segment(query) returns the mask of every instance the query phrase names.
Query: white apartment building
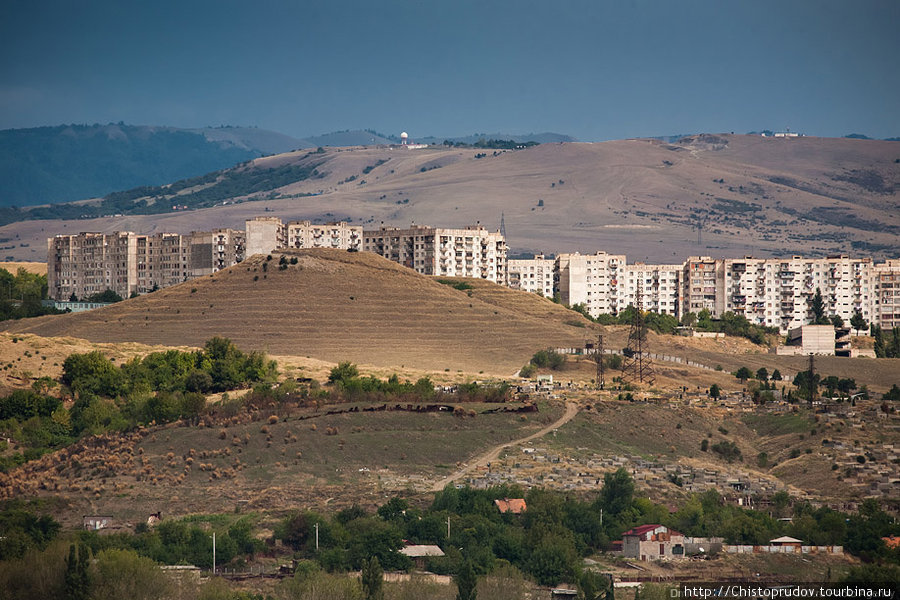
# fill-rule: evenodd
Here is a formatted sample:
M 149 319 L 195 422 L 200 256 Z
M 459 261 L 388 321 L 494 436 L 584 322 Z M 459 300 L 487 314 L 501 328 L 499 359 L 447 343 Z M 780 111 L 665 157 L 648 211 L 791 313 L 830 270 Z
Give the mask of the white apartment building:
M 441 276 L 480 278 L 507 286 L 507 247 L 504 237 L 498 232 L 491 232 L 479 225 L 458 229 L 438 228 L 414 225 L 404 229 L 389 227 L 363 231 L 363 249 L 408 267 L 421 274 Z
M 314 224 L 309 221 L 294 221 L 288 223 L 286 227 L 286 248 L 332 248 L 354 250 L 358 251 L 362 249 L 362 243 L 363 231 L 362 227 L 349 225 L 345 222 L 339 222 L 323 224 Z
M 629 265 L 624 265 L 624 272 L 617 287 L 618 293 L 617 306 L 620 311 L 630 305 L 637 305 L 637 294 L 640 289 L 641 295 L 641 304 L 644 310 L 675 316 L 679 316 L 680 290 L 680 281 L 683 265 L 651 265 L 640 263 Z
M 558 287 L 561 302 L 569 306 L 582 303 L 590 315 L 595 318 L 601 314 L 615 314 L 625 306 L 620 304 L 619 292 L 626 262 L 626 255 L 610 255 L 603 251 L 592 255 L 583 255 L 576 253 L 557 255 L 556 268 Z
M 554 294 L 554 282 L 555 260 L 545 258 L 543 254 L 537 254 L 531 259 L 508 259 L 508 282 L 510 288 L 535 293 L 548 298 L 552 298 Z
M 309 221 L 293 221 L 286 224 L 278 217 L 256 217 L 245 222 L 245 228 L 247 239 L 247 256 L 258 254 L 266 255 L 275 250 L 287 248 L 332 248 L 358 251 L 362 249 L 362 239 L 363 229 L 359 226 L 352 226 L 345 222 L 338 222 L 322 224 L 314 224 Z
M 808 323 L 810 318 L 810 301 L 817 289 L 821 291 L 827 316 L 838 315 L 847 323 L 857 310 L 869 321 L 873 318 L 876 293 L 876 278 L 871 259 L 853 259 L 842 255 L 816 259 L 795 256 L 789 259 L 724 259 L 723 271 L 724 310 L 742 314 L 752 323 L 779 328 L 783 333 Z

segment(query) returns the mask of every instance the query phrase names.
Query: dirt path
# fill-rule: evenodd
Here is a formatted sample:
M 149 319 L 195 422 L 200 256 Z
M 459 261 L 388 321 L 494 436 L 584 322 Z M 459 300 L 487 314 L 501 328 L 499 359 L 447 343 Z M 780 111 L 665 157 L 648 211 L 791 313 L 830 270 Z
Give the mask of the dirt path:
M 441 491 L 448 484 L 460 479 L 478 467 L 485 466 L 499 457 L 500 453 L 511 446 L 521 444 L 543 436 L 569 422 L 578 412 L 578 406 L 572 402 L 567 402 L 565 412 L 558 420 L 544 428 L 528 436 L 499 445 L 495 447 L 486 453 L 471 460 L 461 469 L 435 483 L 430 491 L 436 492 Z

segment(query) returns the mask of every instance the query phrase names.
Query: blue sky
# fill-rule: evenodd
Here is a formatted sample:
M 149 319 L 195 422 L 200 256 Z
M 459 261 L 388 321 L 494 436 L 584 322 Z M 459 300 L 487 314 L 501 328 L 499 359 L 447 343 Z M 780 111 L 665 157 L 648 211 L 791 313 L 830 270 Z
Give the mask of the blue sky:
M 900 1 L 750 0 L 465 0 L 315 1 L 151 0 L 5 0 L 0 8 L 0 128 L 100 122 L 197 127 L 220 124 L 257 126 L 300 137 L 344 129 L 373 128 L 384 133 L 445 136 L 498 131 L 513 133 L 556 131 L 587 140 L 688 133 L 792 128 L 812 135 L 837 136 L 858 132 L 877 137 L 900 136 Z

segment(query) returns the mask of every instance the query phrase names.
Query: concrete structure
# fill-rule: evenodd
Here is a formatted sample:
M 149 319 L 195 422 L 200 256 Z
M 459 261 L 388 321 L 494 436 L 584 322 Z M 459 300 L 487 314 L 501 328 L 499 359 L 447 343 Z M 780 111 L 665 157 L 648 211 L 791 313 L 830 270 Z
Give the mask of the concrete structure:
M 228 229 L 217 229 L 209 232 L 194 232 L 190 234 L 189 267 L 189 272 L 185 280 L 215 273 L 243 261 L 246 255 L 245 251 L 246 237 L 243 231 Z
M 357 251 L 362 249 L 363 228 L 359 226 L 352 226 L 345 222 L 335 222 L 323 224 L 314 224 L 309 221 L 294 221 L 287 224 L 286 231 L 286 248 L 333 248 Z
M 130 232 L 103 233 L 83 233 L 71 235 L 59 235 L 48 239 L 48 296 L 58 301 L 68 301 L 72 295 L 82 299 L 109 289 L 124 298 L 166 287 L 197 277 L 213 273 L 244 260 L 244 232 L 227 229 L 220 229 L 210 232 L 197 232 L 187 235 L 164 233 L 147 235 Z
M 866 320 L 873 321 L 885 329 L 891 329 L 895 327 L 900 327 L 900 259 L 893 259 L 873 266 L 873 272 L 875 283 L 875 305 L 872 315 Z
M 363 234 L 364 240 L 363 249 L 413 269 L 417 272 L 426 275 L 478 278 L 488 280 L 503 285 L 507 285 L 507 247 L 504 237 L 498 232 L 490 232 L 480 225 L 470 226 L 463 229 L 449 229 L 414 225 L 404 229 L 383 226 L 376 230 L 366 230 Z
M 637 263 L 632 265 L 624 265 L 624 273 L 618 286 L 617 306 L 619 310 L 636 304 L 637 293 L 640 288 L 641 294 L 641 304 L 644 310 L 675 316 L 679 316 L 680 278 L 682 270 L 682 265 L 649 265 L 642 263 Z
M 649 524 L 633 528 L 623 533 L 623 553 L 625 557 L 637 558 L 644 561 L 684 556 L 684 535 L 659 524 Z
M 536 254 L 533 259 L 508 259 L 508 284 L 510 288 L 535 293 L 548 298 L 552 298 L 554 294 L 554 282 L 555 260 L 544 258 L 544 254 Z
M 680 315 L 690 312 L 695 314 L 707 309 L 713 317 L 722 313 L 724 294 L 719 288 L 720 281 L 724 281 L 722 276 L 724 265 L 709 257 L 691 257 L 683 264 L 681 282 L 682 290 Z
M 806 325 L 790 330 L 787 345 L 778 347 L 776 353 L 780 355 L 835 355 L 836 343 L 836 328 L 832 325 Z
M 286 228 L 279 217 L 256 217 L 245 221 L 246 247 L 247 256 L 252 256 L 257 254 L 266 255 L 278 248 L 285 248 L 287 244 Z
M 247 256 L 258 254 L 266 255 L 279 249 L 290 248 L 332 248 L 358 251 L 362 249 L 362 227 L 349 225 L 345 222 L 335 222 L 323 224 L 314 224 L 309 221 L 294 221 L 284 224 L 278 217 L 258 217 L 245 221 L 247 239 Z
M 615 314 L 620 310 L 619 299 L 620 280 L 623 275 L 622 269 L 626 263 L 626 255 L 610 255 L 603 251 L 592 255 L 570 254 L 560 254 L 556 260 L 556 278 L 561 302 L 566 305 L 583 304 L 591 316 L 596 317 L 602 314 Z

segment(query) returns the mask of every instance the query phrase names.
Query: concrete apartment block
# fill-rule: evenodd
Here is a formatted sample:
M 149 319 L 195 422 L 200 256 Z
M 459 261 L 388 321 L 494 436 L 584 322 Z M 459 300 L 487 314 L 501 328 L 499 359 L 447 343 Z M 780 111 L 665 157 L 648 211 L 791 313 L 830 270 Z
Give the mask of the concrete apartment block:
M 533 259 L 508 259 L 508 280 L 510 288 L 539 294 L 547 298 L 552 298 L 554 294 L 554 282 L 555 260 L 544 258 L 544 254 L 536 254 Z
M 602 314 L 615 314 L 625 306 L 619 306 L 619 286 L 625 284 L 620 280 L 624 275 L 625 255 L 610 255 L 603 251 L 592 255 L 582 255 L 578 253 L 557 255 L 556 263 L 558 290 L 562 304 L 570 305 L 583 304 L 591 316 L 596 317 Z
M 376 230 L 363 231 L 363 249 L 413 269 L 417 272 L 426 275 L 478 278 L 485 279 L 503 285 L 507 285 L 507 247 L 504 237 L 498 232 L 491 232 L 479 225 L 471 226 L 461 229 L 438 228 L 414 225 L 408 228 L 382 227 Z

